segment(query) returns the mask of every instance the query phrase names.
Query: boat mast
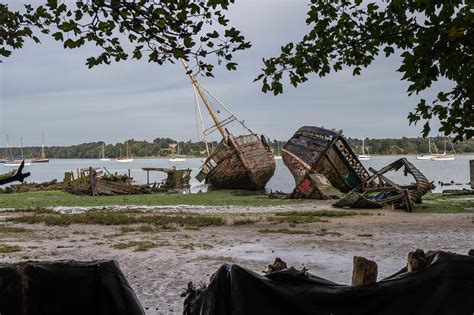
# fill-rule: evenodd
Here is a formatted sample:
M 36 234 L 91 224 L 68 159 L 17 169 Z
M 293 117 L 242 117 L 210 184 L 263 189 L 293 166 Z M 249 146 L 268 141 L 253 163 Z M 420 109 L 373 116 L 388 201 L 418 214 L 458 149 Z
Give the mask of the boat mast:
M 7 147 L 5 153 L 5 159 L 13 159 L 12 151 L 9 143 L 9 136 L 8 134 L 6 135 L 7 141 Z
M 41 159 L 45 159 L 44 143 L 44 133 L 42 133 L 42 142 L 41 155 Z
M 204 144 L 205 142 L 207 156 L 209 156 L 210 153 L 208 143 L 207 136 L 205 132 L 204 132 L 205 130 L 204 123 L 202 115 L 201 106 L 200 106 L 198 97 L 196 89 L 194 85 L 193 86 L 194 93 L 195 97 L 195 100 L 196 106 L 198 110 L 200 120 L 202 132 L 203 132 Z
M 20 147 L 21 151 L 21 159 L 24 160 L 23 147 L 23 141 L 21 136 L 20 140 L 21 144 L 21 149 Z
M 365 136 L 363 133 L 362 138 L 362 155 L 365 155 Z
M 210 104 L 210 103 L 205 94 L 202 90 L 201 87 L 184 59 L 180 59 L 186 71 L 190 78 L 192 83 L 196 90 L 198 92 L 206 107 L 206 108 L 214 121 L 216 126 L 223 137 L 223 138 L 227 140 L 228 136 L 228 134 L 224 128 L 222 126 L 217 116 L 214 112 Z

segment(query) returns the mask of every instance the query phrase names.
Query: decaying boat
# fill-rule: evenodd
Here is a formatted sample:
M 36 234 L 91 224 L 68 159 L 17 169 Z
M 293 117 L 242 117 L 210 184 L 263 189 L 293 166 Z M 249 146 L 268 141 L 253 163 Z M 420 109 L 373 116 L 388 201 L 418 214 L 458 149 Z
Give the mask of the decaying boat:
M 419 170 L 404 157 L 377 171 L 369 167 L 372 176 L 361 163 L 340 132 L 316 127 L 301 127 L 285 145 L 283 149 L 283 161 L 295 178 L 296 186 L 291 195 L 292 198 L 333 199 L 341 199 L 333 205 L 339 207 L 364 208 L 380 208 L 387 204 L 397 208 L 403 208 L 411 212 L 413 203 L 421 201 L 421 197 L 430 190 L 433 186 Z M 385 176 L 388 171 L 397 171 L 403 168 L 404 176 L 412 175 L 415 182 L 409 185 L 399 185 Z
M 333 205 L 337 207 L 364 208 L 380 208 L 386 205 L 392 205 L 397 208 L 403 208 L 410 212 L 412 211 L 412 204 L 421 202 L 421 197 L 433 188 L 433 184 L 411 163 L 405 158 L 401 158 L 390 164 L 378 171 L 372 168 L 368 168 L 373 174 L 366 181 L 363 185 L 356 188 Z M 385 176 L 388 171 L 398 171 L 402 169 L 405 176 L 411 175 L 416 183 L 409 185 L 399 185 Z
M 295 180 L 296 186 L 292 194 L 292 198 L 334 199 L 341 196 L 341 193 L 347 193 L 362 184 L 368 179 L 370 175 L 360 162 L 355 153 L 350 147 L 340 132 L 317 127 L 306 126 L 299 129 L 293 136 L 284 146 L 282 152 L 282 156 L 284 163 L 289 169 Z
M 264 137 L 260 137 L 252 131 L 231 111 L 216 97 L 200 83 L 198 82 L 186 63 L 182 59 L 182 62 L 190 78 L 194 88 L 196 106 L 201 120 L 201 126 L 208 156 L 203 163 L 201 170 L 196 177 L 199 181 L 205 181 L 219 188 L 254 190 L 258 190 L 263 189 L 274 173 L 276 165 L 272 152 Z M 207 137 L 216 130 L 222 135 L 222 139 L 216 148 L 211 153 L 207 144 Z M 199 102 L 199 97 L 210 115 L 214 124 L 210 127 L 206 129 L 203 121 L 201 108 Z M 234 122 L 240 124 L 246 132 L 244 135 L 234 136 L 225 126 Z M 214 110 L 209 98 L 210 96 L 216 103 L 228 116 L 224 119 L 219 119 L 215 111 L 220 112 L 219 110 Z

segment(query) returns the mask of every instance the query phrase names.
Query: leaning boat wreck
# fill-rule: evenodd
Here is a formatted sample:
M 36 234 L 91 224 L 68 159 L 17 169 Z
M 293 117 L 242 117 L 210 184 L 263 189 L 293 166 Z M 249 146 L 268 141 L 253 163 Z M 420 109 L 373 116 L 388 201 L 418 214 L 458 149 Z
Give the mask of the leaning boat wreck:
M 342 132 L 315 127 L 306 126 L 299 129 L 285 145 L 282 152 L 283 161 L 295 178 L 296 186 L 291 195 L 292 198 L 311 199 L 340 199 L 333 205 L 339 207 L 362 208 L 380 208 L 389 204 L 395 208 L 403 208 L 411 213 L 413 203 L 421 202 L 421 197 L 433 188 L 433 184 L 412 164 L 405 158 L 399 159 L 378 171 L 372 168 L 366 169 L 361 163 L 342 135 Z M 403 169 L 405 177 L 409 174 L 413 177 L 414 183 L 407 185 L 399 185 L 386 176 L 386 172 L 399 170 Z
M 282 152 L 283 163 L 288 167 L 296 182 L 296 186 L 291 196 L 292 198 L 311 199 L 335 199 L 341 197 L 341 193 L 347 193 L 356 187 L 362 184 L 368 179 L 370 175 L 358 159 L 356 154 L 350 147 L 342 135 L 340 131 L 329 130 L 322 128 L 310 126 L 306 126 L 300 128 L 284 146 Z
M 248 128 L 241 120 L 215 96 L 200 83 L 199 83 L 183 59 L 182 62 L 190 78 L 194 88 L 195 98 L 196 105 L 201 119 L 201 127 L 206 145 L 207 157 L 204 162 L 199 173 L 196 177 L 199 181 L 205 181 L 219 188 L 253 190 L 258 190 L 263 189 L 274 173 L 276 166 L 274 158 L 270 148 L 263 136 L 259 136 Z M 216 148 L 211 153 L 207 144 L 207 137 L 216 130 L 222 135 L 222 139 Z M 201 108 L 199 102 L 199 97 L 202 101 L 206 109 L 210 115 L 214 124 L 210 127 L 206 129 L 204 126 Z M 240 124 L 247 133 L 235 137 L 225 126 L 234 122 Z M 214 109 L 208 97 L 213 99 L 222 110 L 230 116 L 221 120 L 217 115 L 220 111 Z

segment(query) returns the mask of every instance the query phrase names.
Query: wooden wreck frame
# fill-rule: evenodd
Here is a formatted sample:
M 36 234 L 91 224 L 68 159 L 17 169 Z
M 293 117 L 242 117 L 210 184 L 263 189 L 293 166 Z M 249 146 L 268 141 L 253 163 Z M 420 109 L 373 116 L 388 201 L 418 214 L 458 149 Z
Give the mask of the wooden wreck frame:
M 199 181 L 205 181 L 219 188 L 253 190 L 259 190 L 263 189 L 274 173 L 276 166 L 272 152 L 264 137 L 260 137 L 246 126 L 242 121 L 213 94 L 198 81 L 185 61 L 180 59 L 191 81 L 194 89 L 196 106 L 201 120 L 201 126 L 208 156 L 203 163 L 201 170 L 195 178 Z M 207 143 L 207 136 L 217 130 L 222 136 L 222 140 L 214 150 L 210 153 Z M 215 125 L 205 129 L 202 117 L 202 112 L 199 103 L 199 98 L 202 100 Z M 208 96 L 216 101 L 229 115 L 226 119 L 220 120 L 214 111 L 208 98 Z M 243 135 L 234 136 L 225 126 L 235 121 L 240 124 L 247 133 Z
M 386 205 L 391 205 L 396 208 L 403 208 L 411 213 L 413 203 L 421 201 L 421 197 L 432 189 L 433 185 L 418 169 L 405 158 L 400 159 L 377 171 L 369 167 L 372 176 L 361 163 L 355 153 L 350 147 L 340 132 L 317 127 L 306 126 L 299 129 L 294 135 L 284 146 L 282 152 L 283 161 L 295 178 L 296 186 L 289 198 L 308 199 L 340 199 L 333 206 L 340 207 L 363 208 L 381 208 Z M 415 180 L 414 184 L 406 186 L 399 185 L 385 176 L 388 171 L 397 171 L 403 167 L 405 175 L 411 174 Z M 324 180 L 328 181 L 331 185 L 325 185 Z
M 433 188 L 433 184 L 411 163 L 405 158 L 401 158 L 386 166 L 378 171 L 372 168 L 368 168 L 373 174 L 361 186 L 357 187 L 333 205 L 337 207 L 364 208 L 381 208 L 385 205 L 391 205 L 396 208 L 404 208 L 408 212 L 412 212 L 412 207 L 413 203 L 420 203 L 423 195 Z M 404 167 L 404 176 L 411 174 L 415 180 L 415 184 L 402 186 L 396 183 L 385 176 L 386 172 L 399 170 Z M 374 197 L 370 198 L 370 195 L 376 193 Z
M 350 147 L 340 132 L 312 126 L 306 126 L 300 128 L 288 142 L 284 146 L 282 152 L 283 161 L 295 178 L 296 186 L 291 195 L 291 198 L 314 199 L 332 199 L 331 195 L 321 189 L 319 183 L 318 174 L 324 175 L 333 187 L 343 193 L 347 193 L 364 183 L 370 176 L 367 171 L 358 159 L 356 154 Z

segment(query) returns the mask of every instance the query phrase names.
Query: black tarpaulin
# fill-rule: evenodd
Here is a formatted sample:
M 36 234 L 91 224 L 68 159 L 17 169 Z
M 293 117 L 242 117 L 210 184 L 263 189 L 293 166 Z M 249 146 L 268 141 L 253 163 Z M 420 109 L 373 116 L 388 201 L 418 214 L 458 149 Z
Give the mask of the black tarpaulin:
M 374 284 L 357 287 L 342 285 L 293 269 L 288 269 L 263 276 L 236 265 L 224 265 L 214 274 L 208 287 L 196 295 L 189 295 L 184 304 L 185 314 L 220 315 L 233 314 L 237 315 L 260 314 L 395 314 L 461 314 L 474 315 L 474 257 L 438 252 L 432 252 L 428 254 L 428 267 L 416 272 L 408 273 L 405 268 L 393 275 Z
M 134 292 L 128 283 L 116 261 L 95 261 L 93 262 L 29 262 L 14 264 L 0 264 L 0 315 L 7 315 L 67 315 L 92 315 L 96 314 L 107 315 L 138 315 L 145 314 Z

